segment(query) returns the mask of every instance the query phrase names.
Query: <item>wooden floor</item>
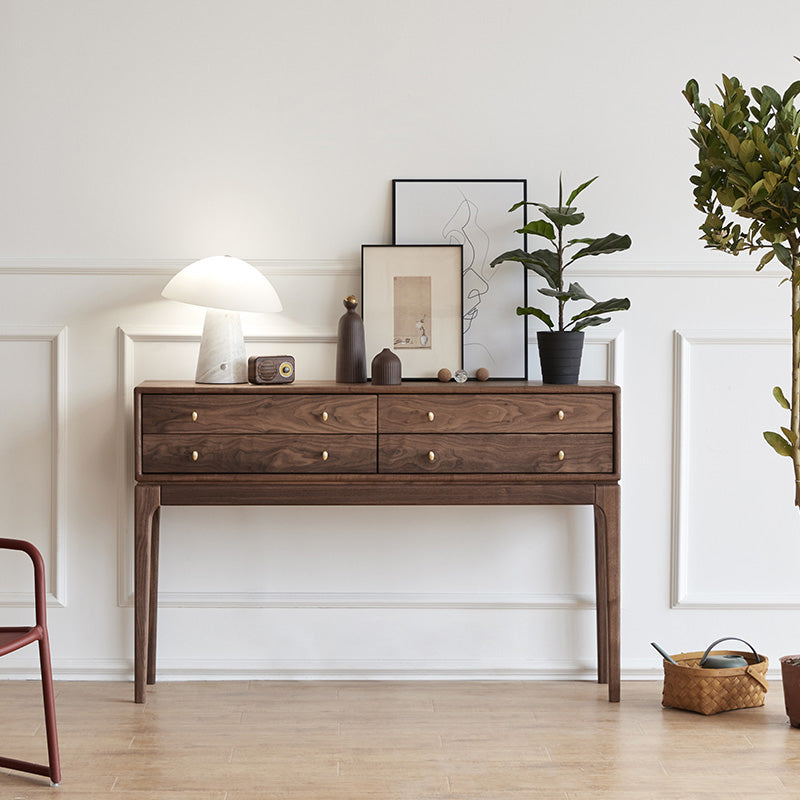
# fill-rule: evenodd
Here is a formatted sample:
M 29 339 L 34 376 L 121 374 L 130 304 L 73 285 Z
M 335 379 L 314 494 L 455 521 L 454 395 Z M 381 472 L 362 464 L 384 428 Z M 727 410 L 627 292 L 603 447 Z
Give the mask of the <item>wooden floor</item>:
M 725 713 L 710 718 L 660 707 L 660 682 L 624 682 L 622 703 L 608 704 L 605 687 L 590 682 L 271 682 L 161 683 L 150 690 L 146 706 L 133 704 L 131 683 L 57 683 L 57 705 L 63 774 L 61 787 L 49 788 L 48 780 L 0 769 L 0 800 L 68 797 L 86 800 L 262 800 L 269 797 L 303 800 L 385 800 L 449 798 L 453 800 L 583 800 L 590 798 L 678 800 L 800 798 L 800 731 L 788 727 L 779 683 L 773 683 L 765 707 Z M 0 753 L 30 760 L 44 759 L 45 747 L 38 682 L 0 682 Z

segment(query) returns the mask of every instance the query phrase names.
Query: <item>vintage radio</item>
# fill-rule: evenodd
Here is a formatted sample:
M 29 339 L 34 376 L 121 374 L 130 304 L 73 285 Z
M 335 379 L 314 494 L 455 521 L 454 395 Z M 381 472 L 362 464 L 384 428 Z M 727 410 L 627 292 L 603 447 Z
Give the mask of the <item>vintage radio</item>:
M 251 384 L 273 384 L 292 383 L 295 378 L 295 357 L 284 355 L 278 356 L 253 356 L 248 359 L 248 379 Z

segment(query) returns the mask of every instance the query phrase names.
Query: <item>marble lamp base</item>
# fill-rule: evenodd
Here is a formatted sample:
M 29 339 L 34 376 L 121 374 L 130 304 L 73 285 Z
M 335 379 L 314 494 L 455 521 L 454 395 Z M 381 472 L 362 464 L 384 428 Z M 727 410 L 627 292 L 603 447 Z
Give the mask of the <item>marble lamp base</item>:
M 228 384 L 247 383 L 247 360 L 239 312 L 208 308 L 206 313 L 195 378 L 196 383 L 211 384 Z

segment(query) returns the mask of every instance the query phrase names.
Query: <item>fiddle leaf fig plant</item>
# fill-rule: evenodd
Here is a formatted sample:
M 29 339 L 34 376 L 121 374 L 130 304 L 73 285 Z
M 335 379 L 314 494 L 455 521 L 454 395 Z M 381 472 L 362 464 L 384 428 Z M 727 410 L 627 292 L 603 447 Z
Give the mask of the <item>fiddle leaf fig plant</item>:
M 576 282 L 565 283 L 564 271 L 578 259 L 626 250 L 631 246 L 630 236 L 611 233 L 600 238 L 577 238 L 565 239 L 565 229 L 582 224 L 585 215 L 572 205 L 576 197 L 597 179 L 597 175 L 572 191 L 564 204 L 562 180 L 559 176 L 559 193 L 557 206 L 525 201 L 517 203 L 508 210 L 512 213 L 525 204 L 536 207 L 545 218 L 528 223 L 516 232 L 546 239 L 552 246 L 527 252 L 522 249 L 505 252 L 491 261 L 490 268 L 507 261 L 522 263 L 526 268 L 545 279 L 548 287 L 537 289 L 541 295 L 554 298 L 557 303 L 557 325 L 559 331 L 577 330 L 610 322 L 610 318 L 601 315 L 630 308 L 630 301 L 623 297 L 598 302 Z M 532 307 L 517 307 L 516 314 L 534 316 L 541 320 L 552 330 L 557 326 L 545 309 Z M 565 324 L 565 306 L 568 301 L 589 301 L 591 306 L 575 314 Z
M 767 442 L 778 454 L 792 459 L 795 482 L 794 503 L 800 509 L 800 147 L 800 113 L 794 104 L 800 92 L 800 81 L 793 82 L 782 94 L 767 85 L 746 91 L 737 78 L 723 75 L 719 102 L 701 103 L 697 80 L 689 80 L 683 93 L 698 121 L 689 131 L 698 151 L 697 171 L 691 178 L 696 208 L 706 215 L 700 227 L 705 246 L 733 254 L 763 252 L 757 271 L 774 259 L 789 271 L 782 282 L 791 282 L 791 303 L 792 355 L 791 390 L 788 399 L 780 387 L 773 388 L 773 395 L 780 406 L 789 412 L 789 426 L 763 434 Z

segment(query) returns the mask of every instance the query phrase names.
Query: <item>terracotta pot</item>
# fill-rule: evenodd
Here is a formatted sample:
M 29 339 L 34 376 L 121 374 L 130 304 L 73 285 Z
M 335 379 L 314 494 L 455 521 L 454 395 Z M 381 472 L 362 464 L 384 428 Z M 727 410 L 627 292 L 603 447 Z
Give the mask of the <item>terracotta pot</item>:
M 790 656 L 780 658 L 786 712 L 792 727 L 800 728 L 800 655 Z

